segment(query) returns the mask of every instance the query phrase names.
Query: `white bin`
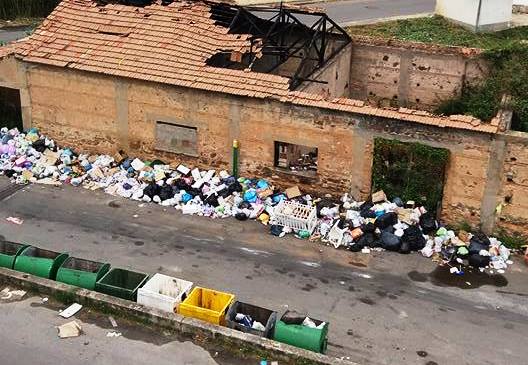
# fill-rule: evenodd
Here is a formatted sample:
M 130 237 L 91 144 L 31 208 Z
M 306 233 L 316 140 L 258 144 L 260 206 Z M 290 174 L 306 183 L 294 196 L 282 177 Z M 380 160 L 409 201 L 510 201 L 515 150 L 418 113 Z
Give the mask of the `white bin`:
M 183 301 L 190 292 L 193 286 L 193 282 L 180 279 L 157 273 L 149 280 L 147 282 L 142 288 L 138 289 L 137 302 L 140 304 L 150 307 L 156 308 L 166 312 L 175 312 L 179 303 Z

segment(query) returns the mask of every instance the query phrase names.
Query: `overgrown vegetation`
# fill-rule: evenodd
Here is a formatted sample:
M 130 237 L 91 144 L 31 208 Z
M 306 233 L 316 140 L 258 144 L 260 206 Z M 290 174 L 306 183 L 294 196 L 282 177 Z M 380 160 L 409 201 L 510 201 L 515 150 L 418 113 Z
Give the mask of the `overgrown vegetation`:
M 514 249 L 520 249 L 524 246 L 528 245 L 528 236 L 526 236 L 518 234 L 511 234 L 504 230 L 499 230 L 496 234 L 498 239 L 506 246 L 509 248 Z
M 40 18 L 45 17 L 50 14 L 52 11 L 61 0 L 0 0 L 0 19 L 8 20 L 12 20 L 20 18 Z
M 397 21 L 365 26 L 349 28 L 349 33 L 357 35 L 364 35 L 446 45 L 480 48 L 484 49 L 483 55 L 490 63 L 490 76 L 479 85 L 465 88 L 460 98 L 447 101 L 438 108 L 437 112 L 445 115 L 458 114 L 472 115 L 486 121 L 494 117 L 499 109 L 503 94 L 508 94 L 512 96 L 511 105 L 514 115 L 512 129 L 528 132 L 528 27 L 520 27 L 493 33 L 474 33 L 462 27 L 452 24 L 440 16 Z
M 406 143 L 394 140 L 388 140 L 379 138 L 375 140 L 372 179 L 373 191 L 382 190 L 391 198 L 400 197 L 403 201 L 412 200 L 424 205 L 431 212 L 436 212 L 442 200 L 444 175 L 449 156 L 449 151 L 444 149 L 436 148 L 417 143 Z

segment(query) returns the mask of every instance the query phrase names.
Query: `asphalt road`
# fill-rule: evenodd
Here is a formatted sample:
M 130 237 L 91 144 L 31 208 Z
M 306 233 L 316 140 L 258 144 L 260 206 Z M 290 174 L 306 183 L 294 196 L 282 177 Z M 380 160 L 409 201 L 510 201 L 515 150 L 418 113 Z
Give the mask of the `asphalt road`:
M 26 37 L 28 32 L 30 28 L 28 27 L 11 27 L 9 28 L 0 28 L 0 43 L 5 43 L 20 39 Z
M 0 320 L 1 326 L 0 337 L 1 365 L 26 365 L 30 364 L 47 365 L 67 364 L 86 365 L 112 365 L 116 364 L 139 365 L 149 364 L 164 365 L 184 364 L 189 365 L 247 365 L 243 362 L 223 359 L 221 355 L 215 351 L 209 352 L 191 342 L 182 340 L 167 331 L 160 333 L 156 330 L 140 326 L 117 318 L 117 328 L 112 327 L 108 318 L 84 308 L 70 319 L 64 319 L 58 315 L 59 309 L 65 309 L 64 305 L 49 301 L 44 303 L 41 297 L 31 297 L 27 296 L 21 301 L 6 302 L 0 298 Z M 56 327 L 74 320 L 82 326 L 82 334 L 78 337 L 59 339 Z M 106 337 L 109 332 L 121 333 L 120 337 Z
M 291 237 L 282 239 L 267 234 L 265 227 L 256 222 L 239 222 L 233 219 L 221 220 L 182 215 L 174 209 L 134 202 L 79 188 L 32 185 L 18 191 L 0 203 L 0 233 L 6 239 L 33 244 L 49 249 L 68 252 L 79 257 L 110 262 L 114 265 L 149 272 L 160 272 L 192 281 L 200 285 L 235 293 L 240 300 L 281 311 L 289 308 L 304 311 L 313 317 L 330 322 L 329 355 L 349 358 L 361 364 L 419 365 L 450 364 L 524 364 L 528 353 L 525 343 L 528 333 L 528 286 L 526 282 L 527 268 L 519 261 L 504 275 L 493 276 L 470 274 L 458 278 L 436 268 L 435 264 L 417 254 L 403 255 L 386 252 L 367 255 L 339 250 Z M 22 217 L 25 221 L 21 226 L 6 222 L 8 216 Z M 19 348 L 14 350 L 22 357 L 25 353 Z M 0 189 L 5 182 L 0 177 Z
M 331 19 L 340 24 L 344 24 L 356 21 L 362 21 L 382 18 L 403 16 L 427 13 L 433 13 L 435 8 L 436 0 L 347 0 L 345 1 L 335 1 L 316 3 L 311 3 L 308 5 L 324 8 Z

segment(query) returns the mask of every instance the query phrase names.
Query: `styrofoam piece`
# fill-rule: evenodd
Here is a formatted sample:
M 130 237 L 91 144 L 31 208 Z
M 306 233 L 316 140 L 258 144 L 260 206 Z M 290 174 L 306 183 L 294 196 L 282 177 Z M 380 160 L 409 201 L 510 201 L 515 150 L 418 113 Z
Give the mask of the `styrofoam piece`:
M 273 215 L 271 218 L 271 224 L 274 224 L 289 227 L 296 231 L 299 230 L 304 230 L 312 233 L 317 224 L 317 215 L 315 207 L 302 204 L 296 201 L 290 201 L 282 200 L 275 208 L 273 211 Z
M 157 273 L 142 287 L 138 289 L 137 302 L 140 304 L 167 312 L 175 312 L 179 303 L 185 299 L 190 292 L 194 284 L 192 282 Z
M 181 164 L 177 167 L 176 171 L 177 171 L 182 174 L 185 175 L 189 174 L 189 173 L 191 170 L 187 167 Z
M 131 165 L 134 169 L 134 170 L 138 171 L 142 170 L 145 166 L 145 164 L 139 159 L 137 158 L 132 161 Z
M 191 174 L 195 181 L 197 181 L 201 179 L 200 169 L 196 168 L 191 171 Z

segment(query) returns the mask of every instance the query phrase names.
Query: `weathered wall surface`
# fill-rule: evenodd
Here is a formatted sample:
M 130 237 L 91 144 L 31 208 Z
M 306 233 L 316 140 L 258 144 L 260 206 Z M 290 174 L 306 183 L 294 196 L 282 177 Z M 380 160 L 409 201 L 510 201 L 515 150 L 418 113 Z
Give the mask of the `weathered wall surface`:
M 362 37 L 355 37 L 352 49 L 352 56 L 350 74 L 350 97 L 357 99 L 366 100 L 374 104 L 384 106 L 390 105 L 429 110 L 434 110 L 441 102 L 457 96 L 461 93 L 465 82 L 471 84 L 482 78 L 486 68 L 484 62 L 475 57 L 468 57 L 461 49 L 429 46 L 423 44 L 401 43 L 393 41 L 372 40 Z
M 350 72 L 351 62 L 352 45 L 349 44 L 337 55 L 332 59 L 320 70 L 310 77 L 312 78 L 325 83 L 315 82 L 305 82 L 298 87 L 298 90 L 316 94 L 322 94 L 329 98 L 347 97 L 349 93 Z
M 504 136 L 506 144 L 503 162 L 503 170 L 497 173 L 498 177 L 501 181 L 501 187 L 497 199 L 497 205 L 501 204 L 497 216 L 496 227 L 516 232 L 525 236 L 528 235 L 528 196 L 528 133 L 516 132 L 509 132 Z
M 371 181 L 373 141 L 378 137 L 410 142 L 417 142 L 450 150 L 450 160 L 445 181 L 442 217 L 446 222 L 457 223 L 466 222 L 478 226 L 483 217 L 494 213 L 494 204 L 483 204 L 487 196 L 500 188 L 501 182 L 489 178 L 495 165 L 497 136 L 340 112 L 311 107 L 295 106 L 277 101 L 254 99 L 167 86 L 134 80 L 128 80 L 40 66 L 28 70 L 34 125 L 58 141 L 85 150 L 111 153 L 122 148 L 135 155 L 146 158 L 159 158 L 174 164 L 182 162 L 201 167 L 231 168 L 231 143 L 235 138 L 241 142 L 240 169 L 242 175 L 265 177 L 279 186 L 299 184 L 304 191 L 321 195 L 329 192 L 335 196 L 349 191 L 357 199 L 367 198 L 370 192 Z M 274 168 L 274 140 L 319 148 L 318 172 L 315 177 L 300 176 Z M 156 150 L 156 121 L 197 127 L 198 156 L 185 156 Z M 528 178 L 528 156 L 523 149 L 525 138 L 522 143 L 510 145 L 518 171 L 514 186 L 503 185 L 514 190 L 513 205 L 503 212 L 524 220 L 528 212 L 528 203 L 522 193 L 522 186 Z
M 6 57 L 0 60 L 0 87 L 5 87 L 19 90 L 23 125 L 24 128 L 28 128 L 31 124 L 32 115 L 31 114 L 31 103 L 27 79 L 26 65 L 16 61 L 14 57 Z
M 33 66 L 28 69 L 28 80 L 30 87 L 30 91 L 32 111 L 32 126 L 38 128 L 44 133 L 50 135 L 62 144 L 78 146 L 90 151 L 111 152 L 115 149 L 115 143 L 117 134 L 116 125 L 116 89 L 115 82 L 112 78 L 81 73 L 65 72 L 58 68 L 53 68 Z

